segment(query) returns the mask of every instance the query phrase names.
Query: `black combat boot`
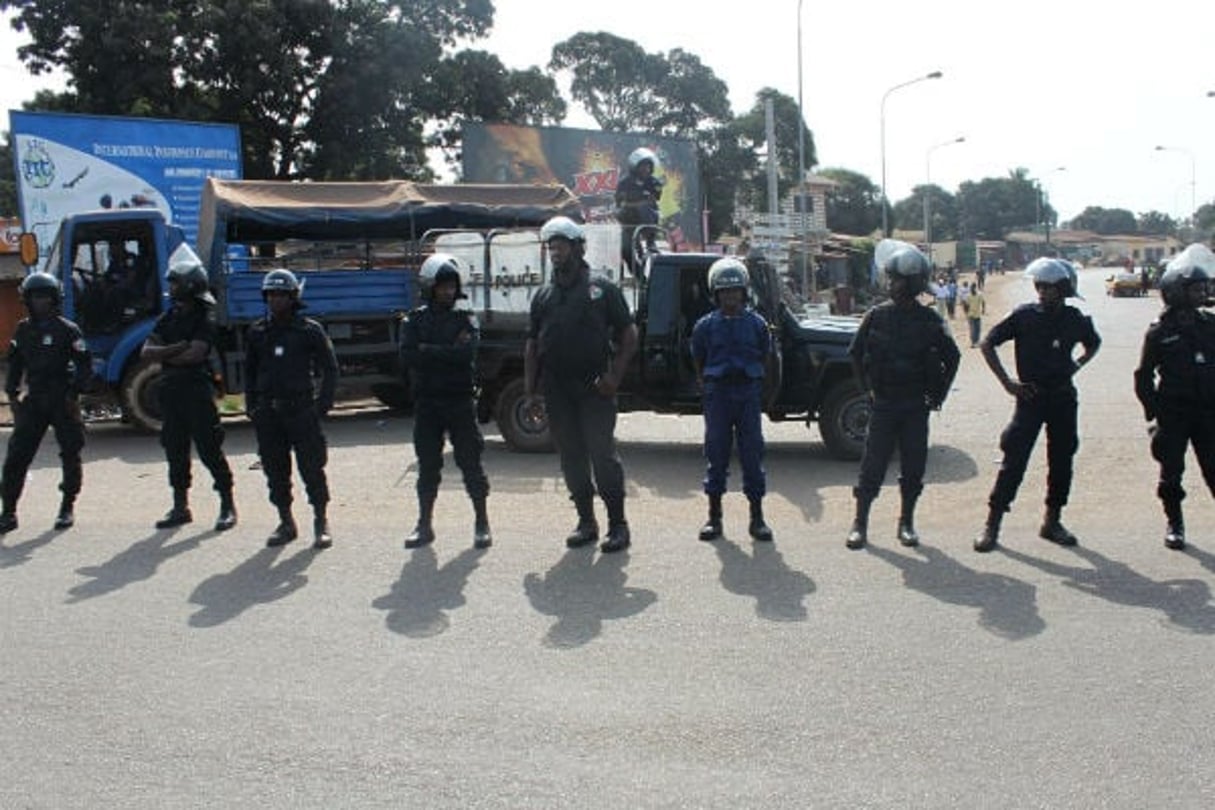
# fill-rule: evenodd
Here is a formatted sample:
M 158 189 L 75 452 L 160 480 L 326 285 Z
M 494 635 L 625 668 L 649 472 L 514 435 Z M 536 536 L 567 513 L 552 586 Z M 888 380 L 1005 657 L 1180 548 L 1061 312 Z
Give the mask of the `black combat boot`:
M 327 519 L 326 509 L 324 505 L 314 507 L 314 539 L 313 548 L 320 550 L 329 548 L 333 545 L 333 540 Z
M 858 496 L 856 500 L 856 512 L 851 529 L 846 539 L 846 547 L 853 550 L 863 548 L 867 543 L 867 528 L 872 501 Z
M 18 523 L 15 500 L 6 497 L 3 504 L 3 508 L 0 512 L 0 535 L 10 533 L 18 528 Z
M 1065 528 L 1060 520 L 1061 508 L 1055 507 L 1047 507 L 1044 516 L 1043 523 L 1038 534 L 1042 538 L 1062 546 L 1075 546 L 1078 541 L 1075 535 Z
M 74 506 L 75 496 L 70 496 L 65 494 L 62 498 L 60 508 L 54 524 L 54 529 L 59 530 L 64 530 L 70 528 L 74 525 Z
M 709 505 L 708 510 L 708 519 L 699 531 L 699 541 L 712 541 L 720 538 L 723 532 L 722 523 L 722 494 L 710 494 L 708 498 Z
M 406 538 L 404 545 L 406 549 L 419 548 L 431 544 L 436 539 L 432 524 L 435 495 L 419 496 L 419 516 L 414 529 Z
M 904 496 L 902 500 L 902 506 L 897 528 L 897 538 L 904 547 L 914 547 L 919 545 L 920 538 L 914 526 L 914 514 L 917 498 L 908 496 Z
M 482 497 L 473 499 L 474 513 L 474 533 L 473 546 L 477 549 L 485 549 L 491 547 L 493 542 L 488 519 L 486 498 Z
M 237 516 L 232 489 L 220 492 L 220 511 L 213 529 L 218 532 L 228 530 L 234 527 L 237 522 Z
M 765 522 L 762 505 L 762 498 L 755 498 L 749 501 L 750 511 L 750 518 L 748 531 L 753 540 L 764 542 L 771 542 L 774 538 L 773 532 Z
M 188 505 L 188 491 L 175 489 L 173 493 L 173 506 L 162 519 L 156 522 L 155 528 L 160 529 L 172 528 L 192 522 L 192 515 Z
M 298 536 L 298 529 L 291 512 L 290 507 L 279 507 L 280 523 L 267 539 L 266 547 L 278 547 L 294 541 Z
M 605 499 L 609 522 L 607 535 L 605 540 L 600 546 L 600 551 L 604 553 L 613 553 L 623 551 L 631 545 L 631 539 L 629 527 L 624 514 L 623 497 L 610 499 Z
M 1175 550 L 1182 550 L 1186 547 L 1184 521 L 1180 501 L 1171 501 L 1164 504 L 1167 521 L 1167 526 L 1164 541 L 1165 547 Z
M 992 508 L 981 532 L 976 536 L 973 545 L 975 551 L 983 553 L 990 552 L 997 546 L 1000 527 L 1004 511 Z
M 568 535 L 565 542 L 568 548 L 578 548 L 594 542 L 598 539 L 599 527 L 594 515 L 593 503 L 589 501 L 579 501 L 575 503 L 578 516 L 578 523 L 574 530 Z

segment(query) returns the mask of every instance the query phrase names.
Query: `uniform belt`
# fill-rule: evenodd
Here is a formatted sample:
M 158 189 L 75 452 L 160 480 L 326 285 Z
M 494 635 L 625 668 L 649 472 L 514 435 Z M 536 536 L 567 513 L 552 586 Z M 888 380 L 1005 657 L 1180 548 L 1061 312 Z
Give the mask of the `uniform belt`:
M 706 381 L 729 384 L 743 384 L 751 382 L 758 378 L 753 378 L 743 371 L 730 371 L 723 374 L 717 375 L 708 375 L 705 377 Z
M 301 394 L 293 397 L 273 398 L 267 399 L 267 406 L 273 410 L 278 411 L 295 411 L 308 406 L 312 405 L 312 398 L 311 394 Z

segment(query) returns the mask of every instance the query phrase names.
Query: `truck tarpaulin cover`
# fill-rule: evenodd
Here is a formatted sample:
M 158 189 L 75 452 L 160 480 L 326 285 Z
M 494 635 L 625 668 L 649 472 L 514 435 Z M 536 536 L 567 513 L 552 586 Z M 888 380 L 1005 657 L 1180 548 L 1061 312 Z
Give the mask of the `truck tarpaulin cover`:
M 407 181 L 345 182 L 222 181 L 210 179 L 203 192 L 198 242 L 201 259 L 208 264 L 212 250 L 223 245 L 292 239 L 327 240 L 373 238 L 416 239 L 432 229 L 508 227 L 538 227 L 557 214 L 580 219 L 579 201 L 566 187 L 555 185 L 467 184 L 448 185 L 420 184 Z

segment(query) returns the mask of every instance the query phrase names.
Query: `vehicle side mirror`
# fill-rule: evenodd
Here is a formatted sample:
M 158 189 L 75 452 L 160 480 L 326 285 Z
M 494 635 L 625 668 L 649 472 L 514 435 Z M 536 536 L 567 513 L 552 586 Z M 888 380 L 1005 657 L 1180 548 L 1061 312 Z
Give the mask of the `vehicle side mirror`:
M 39 251 L 37 238 L 35 234 L 31 232 L 23 232 L 19 238 L 19 253 L 21 262 L 28 267 L 32 267 L 37 265 L 39 257 Z

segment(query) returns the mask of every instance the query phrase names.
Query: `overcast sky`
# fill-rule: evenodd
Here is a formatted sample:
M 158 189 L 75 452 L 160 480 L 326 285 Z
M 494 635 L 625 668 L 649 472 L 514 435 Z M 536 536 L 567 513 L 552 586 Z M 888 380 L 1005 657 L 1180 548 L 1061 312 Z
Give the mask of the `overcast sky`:
M 633 40 L 651 53 L 681 48 L 696 55 L 728 86 L 735 113 L 750 108 L 759 89 L 770 86 L 798 98 L 798 10 L 801 5 L 802 100 L 807 124 L 814 134 L 820 166 L 852 168 L 881 183 L 881 101 L 887 89 L 938 69 L 945 75 L 891 92 L 885 105 L 887 185 L 891 199 L 902 198 L 927 177 L 931 149 L 931 180 L 953 192 L 961 181 L 1004 175 L 1021 165 L 1042 182 L 1064 220 L 1090 204 L 1189 216 L 1192 177 L 1198 204 L 1215 199 L 1215 99 L 1205 95 L 1215 88 L 1215 4 L 1196 0 L 1160 0 L 1146 4 L 1091 3 L 1069 0 L 981 3 L 946 0 L 829 3 L 768 0 L 711 4 L 686 0 L 606 0 L 596 3 L 497 0 L 493 34 L 472 46 L 496 53 L 509 68 L 547 65 L 552 45 L 580 31 L 607 31 Z M 7 108 L 16 108 L 48 81 L 29 78 L 15 58 L 16 36 L 4 24 L 0 40 L 0 91 Z M 586 114 L 574 109 L 566 125 L 595 127 Z M 934 148 L 962 136 L 966 142 Z

